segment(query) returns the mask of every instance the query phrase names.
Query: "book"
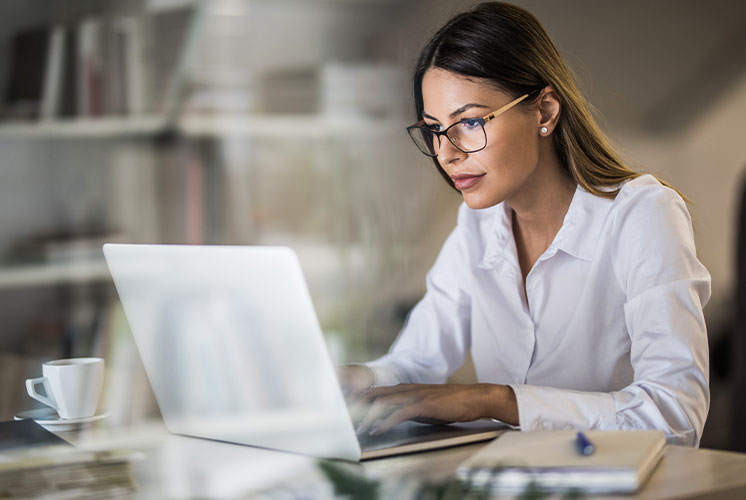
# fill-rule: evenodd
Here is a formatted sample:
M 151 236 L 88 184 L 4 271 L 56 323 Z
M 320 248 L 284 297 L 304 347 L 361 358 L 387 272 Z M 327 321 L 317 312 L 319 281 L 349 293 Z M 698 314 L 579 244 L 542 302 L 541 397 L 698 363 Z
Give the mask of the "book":
M 647 480 L 662 457 L 665 444 L 664 432 L 653 430 L 627 431 L 590 431 L 584 432 L 595 446 L 595 451 L 589 455 L 583 455 L 578 452 L 575 445 L 576 431 L 559 431 L 507 432 L 462 463 L 457 470 L 457 476 L 472 487 L 498 493 L 513 493 L 526 491 L 575 492 L 587 494 L 614 493 L 632 493 L 639 490 Z
M 62 64 L 61 85 L 59 90 L 60 100 L 58 107 L 58 113 L 59 117 L 68 118 L 78 116 L 79 67 L 78 62 L 79 47 L 78 32 L 79 30 L 76 24 L 70 24 L 65 26 L 65 39 L 62 49 Z
M 125 64 L 127 57 L 127 43 L 126 34 L 120 29 L 118 17 L 104 21 L 102 79 L 103 114 L 108 116 L 125 114 L 127 110 L 127 72 Z
M 145 71 L 142 28 L 139 21 L 134 17 L 124 17 L 116 20 L 114 27 L 120 52 L 122 73 L 123 94 L 125 113 L 129 115 L 140 115 L 144 113 L 147 107 L 146 98 Z
M 131 472 L 131 460 L 141 458 L 141 454 L 126 450 L 80 450 L 32 420 L 0 422 L 0 498 L 109 498 L 132 495 L 136 487 Z
M 34 119 L 38 118 L 43 94 L 44 77 L 47 61 L 49 48 L 50 30 L 46 25 L 23 30 L 13 35 L 10 50 L 9 78 L 7 84 L 7 93 L 5 107 L 5 116 L 12 118 Z
M 23 447 L 0 454 L 0 498 L 60 498 L 91 499 L 131 497 L 136 488 L 131 469 L 131 460 L 141 458 L 141 454 L 125 450 L 79 450 L 67 445 L 52 445 L 40 447 Z
M 150 18 L 150 25 L 152 36 L 151 43 L 153 48 L 150 52 L 151 62 L 149 67 L 151 71 L 148 78 L 149 90 L 148 95 L 152 96 L 154 111 L 168 113 L 173 112 L 181 99 L 187 71 L 184 54 L 194 51 L 188 47 L 193 44 L 190 38 L 190 34 L 195 18 L 195 5 L 178 5 L 173 7 L 153 12 Z
M 79 116 L 94 117 L 102 114 L 102 21 L 95 17 L 87 17 L 77 25 L 78 35 L 78 88 L 77 99 Z
M 49 45 L 43 84 L 43 91 L 41 99 L 40 119 L 53 119 L 58 117 L 60 111 L 61 93 L 63 79 L 65 47 L 65 27 L 62 25 L 57 25 L 52 28 L 49 38 Z

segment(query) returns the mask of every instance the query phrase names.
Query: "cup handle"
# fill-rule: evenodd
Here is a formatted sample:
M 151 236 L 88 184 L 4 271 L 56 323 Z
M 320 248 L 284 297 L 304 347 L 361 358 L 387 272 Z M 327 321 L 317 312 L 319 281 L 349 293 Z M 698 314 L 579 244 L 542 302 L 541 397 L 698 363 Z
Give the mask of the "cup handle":
M 46 405 L 58 410 L 58 404 L 52 399 L 52 395 L 47 378 L 45 377 L 38 377 L 40 378 L 28 379 L 26 380 L 26 384 L 28 395 L 32 398 L 37 400 Z M 35 387 L 38 384 L 42 384 L 47 395 L 46 397 L 36 392 Z

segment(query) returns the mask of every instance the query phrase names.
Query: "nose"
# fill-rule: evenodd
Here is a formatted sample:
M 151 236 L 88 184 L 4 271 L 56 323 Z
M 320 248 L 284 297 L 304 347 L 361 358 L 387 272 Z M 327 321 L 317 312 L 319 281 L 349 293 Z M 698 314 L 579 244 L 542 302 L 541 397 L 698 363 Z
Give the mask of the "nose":
M 454 146 L 447 137 L 440 136 L 439 139 L 439 143 L 437 155 L 438 162 L 441 166 L 456 162 L 465 158 L 467 154 L 463 152 Z

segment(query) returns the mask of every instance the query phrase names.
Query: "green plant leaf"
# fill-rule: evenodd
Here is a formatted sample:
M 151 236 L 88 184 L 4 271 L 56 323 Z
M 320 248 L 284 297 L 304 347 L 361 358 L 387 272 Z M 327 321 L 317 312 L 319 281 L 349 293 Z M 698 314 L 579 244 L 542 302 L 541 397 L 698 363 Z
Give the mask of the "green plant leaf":
M 319 460 L 318 465 L 321 470 L 334 487 L 335 494 L 362 500 L 377 500 L 380 487 L 380 482 L 366 477 L 361 474 L 342 464 L 328 460 Z

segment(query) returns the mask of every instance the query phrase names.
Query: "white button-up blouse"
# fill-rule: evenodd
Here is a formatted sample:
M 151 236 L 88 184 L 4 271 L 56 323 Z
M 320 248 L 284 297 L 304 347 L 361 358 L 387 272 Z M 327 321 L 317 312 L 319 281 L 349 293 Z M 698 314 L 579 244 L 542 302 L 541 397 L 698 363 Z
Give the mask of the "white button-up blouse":
M 517 399 L 520 427 L 524 430 L 555 429 L 663 429 L 669 442 L 698 446 L 709 408 L 708 347 L 703 308 L 710 296 L 710 274 L 697 259 L 690 216 L 681 197 L 648 174 L 625 183 L 614 200 L 598 197 L 577 188 L 558 234 L 529 272 L 524 287 L 511 226 L 511 209 L 503 203 L 480 211 L 461 205 L 457 224 L 427 277 L 427 293 L 412 311 L 396 342 L 386 355 L 370 363 L 380 386 L 401 383 L 443 383 L 463 362 L 470 349 L 479 382 L 511 385 Z

